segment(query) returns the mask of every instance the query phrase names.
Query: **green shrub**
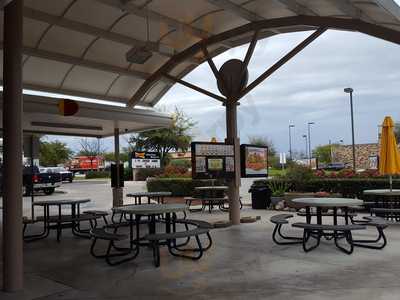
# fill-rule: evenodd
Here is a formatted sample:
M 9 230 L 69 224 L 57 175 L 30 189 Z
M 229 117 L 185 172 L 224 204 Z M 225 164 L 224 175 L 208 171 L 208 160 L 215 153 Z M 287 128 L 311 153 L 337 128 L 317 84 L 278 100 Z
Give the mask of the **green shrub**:
M 170 164 L 164 168 L 164 172 L 157 177 L 164 178 L 191 178 L 191 174 L 192 173 L 188 172 L 188 168 L 183 166 L 175 166 Z
M 252 183 L 256 186 L 261 186 L 268 187 L 273 182 L 287 182 L 288 190 L 296 192 L 316 192 L 325 191 L 331 193 L 337 193 L 343 195 L 341 196 L 351 198 L 356 197 L 364 200 L 363 190 L 370 189 L 385 189 L 389 188 L 389 184 L 388 179 L 382 178 L 336 178 L 317 179 L 319 178 L 305 181 L 277 180 L 257 180 Z M 393 188 L 400 189 L 400 179 L 393 179 Z
M 130 168 L 124 168 L 124 181 L 131 181 L 132 179 L 132 169 Z
M 308 181 L 315 178 L 314 172 L 307 166 L 302 165 L 298 164 L 292 164 L 287 170 L 284 176 L 285 179 L 291 181 L 297 182 Z
M 194 196 L 194 188 L 200 186 L 209 186 L 213 184 L 212 180 L 200 180 L 188 178 L 152 178 L 147 181 L 147 189 L 149 192 L 164 191 L 168 191 L 172 193 L 172 196 Z M 223 182 L 214 182 L 214 186 L 215 185 L 221 185 Z
M 191 168 L 191 160 L 187 159 L 171 159 L 169 165 L 171 165 L 179 167 Z
M 110 172 L 108 171 L 88 171 L 85 175 L 85 179 L 89 179 L 104 178 L 109 178 L 110 176 Z
M 149 177 L 155 177 L 163 173 L 162 169 L 150 168 L 146 168 L 148 169 L 138 169 L 136 172 L 136 178 L 134 178 L 138 181 L 144 181 Z

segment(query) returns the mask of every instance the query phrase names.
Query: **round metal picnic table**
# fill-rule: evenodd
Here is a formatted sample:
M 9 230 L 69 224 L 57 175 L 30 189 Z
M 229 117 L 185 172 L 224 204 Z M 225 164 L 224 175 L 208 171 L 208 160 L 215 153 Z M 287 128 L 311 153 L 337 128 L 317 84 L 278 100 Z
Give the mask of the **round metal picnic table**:
M 320 198 L 298 198 L 291 200 L 295 203 L 305 206 L 306 212 L 306 223 L 311 224 L 312 213 L 311 212 L 311 207 L 316 207 L 316 212 L 317 224 L 322 226 L 322 217 L 324 208 L 331 208 L 333 211 L 332 218 L 333 216 L 333 224 L 338 225 L 337 219 L 338 217 L 338 207 L 344 212 L 345 224 L 349 226 L 349 208 L 356 206 L 359 206 L 363 204 L 362 200 L 347 198 L 331 198 L 324 197 Z M 331 231 L 319 230 L 318 233 L 310 233 L 310 237 L 311 235 L 319 240 L 321 236 L 328 240 L 334 239 L 337 247 L 343 251 L 345 250 L 337 244 L 336 240 L 340 239 L 346 236 L 335 231 Z M 319 241 L 316 246 L 312 247 L 310 250 L 315 248 L 319 245 Z M 303 243 L 303 249 L 305 246 L 304 241 Z
M 228 190 L 228 186 L 203 186 L 199 187 L 195 187 L 196 190 L 204 191 L 208 190 L 215 191 L 224 190 L 222 191 Z
M 83 199 L 72 199 L 50 200 L 41 200 L 33 202 L 33 206 L 43 206 L 43 223 L 44 225 L 42 233 L 33 235 L 26 236 L 24 237 L 27 241 L 31 241 L 45 238 L 49 235 L 50 229 L 57 229 L 57 240 L 59 243 L 62 229 L 68 227 L 72 228 L 72 233 L 77 236 L 84 237 L 90 237 L 87 235 L 81 235 L 86 233 L 81 231 L 79 221 L 75 221 L 80 217 L 80 204 L 91 202 L 91 199 L 85 198 Z M 68 216 L 68 222 L 62 214 L 62 206 L 71 206 L 71 216 Z M 55 218 L 50 221 L 50 206 L 58 206 L 58 214 Z M 55 225 L 50 225 L 50 223 L 55 223 Z
M 129 260 L 134 258 L 138 255 L 139 251 L 139 247 L 144 245 L 148 247 L 148 243 L 142 243 L 140 242 L 142 239 L 140 235 L 140 219 L 144 216 L 148 216 L 149 218 L 148 226 L 149 230 L 149 234 L 156 234 L 156 217 L 160 215 L 165 215 L 163 222 L 165 222 L 165 232 L 170 234 L 171 230 L 171 224 L 173 225 L 173 229 L 175 232 L 175 225 L 176 213 L 180 212 L 184 212 L 188 209 L 187 205 L 183 204 L 142 204 L 140 205 L 127 205 L 119 207 L 113 208 L 113 213 L 121 213 L 120 223 L 124 215 L 130 215 L 127 219 L 129 223 L 130 231 L 129 235 L 130 239 L 130 250 L 135 251 L 134 255 L 129 258 Z M 133 226 L 137 227 L 136 228 L 136 236 L 134 239 L 134 233 Z M 166 245 L 169 241 L 160 244 Z M 171 218 L 171 214 L 173 214 L 173 219 Z M 135 245 L 135 248 L 132 246 Z
M 386 196 L 390 197 L 391 196 L 400 196 L 400 189 L 391 189 L 393 190 L 387 189 L 372 189 L 370 190 L 365 190 L 364 189 L 363 194 L 368 195 Z
M 209 208 L 209 212 L 211 213 L 213 208 L 216 203 L 221 211 L 226 211 L 229 209 L 223 206 L 227 199 L 223 194 L 221 198 L 221 192 L 225 192 L 227 191 L 229 187 L 227 186 L 201 186 L 199 187 L 195 187 L 194 189 L 199 192 L 203 192 L 204 194 L 199 196 L 198 199 L 202 201 L 202 211 L 207 205 Z M 208 201 L 206 200 L 201 200 L 204 199 L 209 199 Z
M 397 212 L 398 209 L 400 209 L 400 189 L 372 189 L 370 190 L 364 190 L 363 193 L 366 196 L 374 196 L 373 201 L 369 201 L 365 203 L 374 204 L 369 207 L 378 208 L 393 209 L 393 211 L 389 213 L 375 213 L 376 215 L 387 219 L 391 219 L 400 222 L 400 213 Z
M 134 198 L 135 204 L 134 202 L 135 205 L 142 204 L 142 197 L 147 197 L 147 203 L 150 204 L 152 199 L 156 200 L 158 204 L 163 204 L 164 202 L 164 198 L 172 195 L 172 193 L 167 191 L 162 191 L 158 192 L 139 192 L 129 193 L 125 196 Z
M 343 209 L 345 216 L 345 221 L 347 225 L 349 223 L 348 212 L 348 208 L 354 206 L 359 206 L 364 204 L 362 200 L 347 198 L 334 198 L 323 197 L 319 198 L 297 198 L 292 200 L 294 203 L 304 205 L 306 210 L 306 219 L 307 223 L 311 223 L 311 207 L 316 207 L 317 224 L 322 224 L 322 208 L 333 208 L 333 217 L 334 225 L 337 225 L 337 209 L 339 208 Z

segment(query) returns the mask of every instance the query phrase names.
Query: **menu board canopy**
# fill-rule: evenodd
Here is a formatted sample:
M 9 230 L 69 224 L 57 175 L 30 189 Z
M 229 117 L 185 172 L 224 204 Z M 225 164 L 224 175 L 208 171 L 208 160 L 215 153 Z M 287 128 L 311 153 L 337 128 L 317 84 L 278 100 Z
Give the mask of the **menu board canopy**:
M 146 152 L 134 151 L 132 154 L 132 168 L 135 169 L 157 168 L 161 168 L 161 158 L 159 153 L 157 152 Z
M 235 174 L 234 159 L 234 146 L 230 144 L 207 142 L 192 142 L 191 146 L 192 156 L 192 178 L 202 179 L 233 178 Z
M 241 177 L 268 177 L 268 146 L 261 146 L 245 144 L 242 144 L 240 148 L 241 160 Z

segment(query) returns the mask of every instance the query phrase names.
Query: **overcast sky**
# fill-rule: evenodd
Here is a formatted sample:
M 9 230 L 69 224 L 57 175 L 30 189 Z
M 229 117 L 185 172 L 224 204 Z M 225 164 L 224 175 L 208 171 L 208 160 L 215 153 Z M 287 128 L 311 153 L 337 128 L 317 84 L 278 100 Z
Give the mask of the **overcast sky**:
M 350 111 L 349 96 L 343 92 L 343 88 L 351 86 L 354 90 L 354 110 L 356 143 L 371 143 L 377 140 L 378 126 L 387 114 L 400 121 L 400 46 L 358 33 L 329 30 L 320 37 L 241 100 L 238 109 L 238 125 L 241 141 L 246 143 L 250 135 L 266 136 L 271 139 L 279 151 L 288 151 L 288 124 L 294 124 L 293 139 L 293 149 L 300 151 L 305 149 L 305 143 L 302 136 L 307 130 L 307 122 L 315 122 L 311 131 L 312 147 L 343 139 L 345 144 L 351 143 Z M 177 106 L 198 123 L 194 132 L 196 140 L 209 140 L 214 136 L 221 141 L 225 138 L 225 116 L 224 107 L 217 101 L 178 84 L 176 84 L 156 106 L 171 111 Z M 311 33 L 309 32 L 284 34 L 259 41 L 249 66 L 249 83 L 286 53 Z M 207 63 L 204 63 L 183 79 L 218 93 L 214 78 Z M 219 68 L 224 62 L 232 58 L 243 59 L 247 49 L 247 45 L 230 50 L 214 59 Z M 77 138 L 59 138 L 77 150 Z M 111 151 L 112 147 L 112 139 L 106 139 L 104 143 Z
M 385 115 L 390 115 L 396 120 L 400 120 L 400 46 L 358 33 L 331 30 L 325 33 L 245 97 L 238 108 L 238 125 L 241 142 L 247 142 L 248 136 L 255 135 L 265 136 L 272 139 L 279 151 L 288 151 L 288 125 L 294 123 L 293 148 L 301 151 L 305 149 L 305 143 L 302 135 L 307 133 L 307 122 L 315 122 L 311 130 L 311 141 L 313 146 L 343 139 L 345 143 L 351 143 L 350 111 L 349 96 L 342 91 L 346 87 L 352 87 L 354 91 L 354 103 L 355 135 L 356 143 L 369 143 L 377 141 L 378 127 Z M 225 136 L 225 121 L 224 109 L 219 102 L 180 85 L 175 85 L 158 104 L 172 110 L 175 105 L 181 108 L 198 123 L 195 133 L 198 140 L 208 140 L 215 135 L 221 141 Z M 280 35 L 259 41 L 249 66 L 249 83 L 286 53 L 311 33 L 309 32 Z M 214 78 L 205 62 L 184 79 L 217 93 Z M 232 58 L 243 59 L 247 49 L 247 45 L 226 52 L 215 59 L 217 67 Z

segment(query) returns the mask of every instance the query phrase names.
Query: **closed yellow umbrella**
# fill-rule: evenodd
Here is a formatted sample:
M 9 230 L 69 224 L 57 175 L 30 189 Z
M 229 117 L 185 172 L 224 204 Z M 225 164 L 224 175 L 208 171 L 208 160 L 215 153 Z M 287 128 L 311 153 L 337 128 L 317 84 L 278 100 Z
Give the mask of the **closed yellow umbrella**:
M 389 175 L 390 185 L 390 190 L 392 190 L 392 175 L 396 174 L 400 174 L 400 157 L 395 136 L 393 131 L 394 123 L 391 117 L 386 116 L 382 124 L 381 145 L 380 149 L 379 164 L 379 173 L 383 175 Z

